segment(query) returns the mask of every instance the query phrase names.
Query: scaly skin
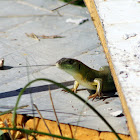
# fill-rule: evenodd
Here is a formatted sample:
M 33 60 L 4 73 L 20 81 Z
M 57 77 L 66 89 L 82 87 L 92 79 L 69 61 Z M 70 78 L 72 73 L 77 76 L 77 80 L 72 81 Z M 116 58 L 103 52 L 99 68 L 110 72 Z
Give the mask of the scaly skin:
M 115 90 L 115 87 L 113 79 L 111 75 L 111 73 L 109 67 L 107 66 L 102 67 L 98 70 L 96 70 L 92 69 L 81 62 L 75 59 L 67 58 L 61 58 L 56 64 L 57 67 L 63 70 L 73 76 L 75 80 L 73 89 L 71 90 L 74 91 L 76 94 L 77 87 L 78 89 L 79 84 L 87 88 L 88 89 L 92 90 L 96 90 L 96 93 L 88 97 L 88 99 L 93 98 L 94 100 L 97 96 L 102 97 L 102 92 L 107 91 Z

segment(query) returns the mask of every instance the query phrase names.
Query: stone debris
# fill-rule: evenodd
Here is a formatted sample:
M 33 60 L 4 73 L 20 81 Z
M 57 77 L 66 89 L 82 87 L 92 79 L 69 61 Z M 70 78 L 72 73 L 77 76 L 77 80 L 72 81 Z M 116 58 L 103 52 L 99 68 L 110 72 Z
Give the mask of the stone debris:
M 123 114 L 122 110 L 120 110 L 116 111 L 109 114 L 115 117 L 119 117 L 124 115 Z
M 83 24 L 84 22 L 88 21 L 88 18 L 75 19 L 68 18 L 66 21 L 68 23 L 73 23 L 77 25 Z
M 1 69 L 4 65 L 4 61 L 3 57 L 0 61 L 0 67 Z

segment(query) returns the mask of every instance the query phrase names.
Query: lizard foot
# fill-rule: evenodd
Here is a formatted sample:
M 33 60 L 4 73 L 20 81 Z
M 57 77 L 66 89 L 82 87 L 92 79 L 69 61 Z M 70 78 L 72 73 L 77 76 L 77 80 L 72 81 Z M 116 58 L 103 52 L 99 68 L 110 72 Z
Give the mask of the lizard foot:
M 92 102 L 96 97 L 101 97 L 101 93 L 96 92 L 96 93 L 88 97 L 88 100 L 92 98 Z
M 71 92 L 77 93 L 77 90 L 76 92 L 74 88 L 73 88 L 69 90 L 73 91 Z M 69 91 L 63 89 L 62 91 L 67 92 Z

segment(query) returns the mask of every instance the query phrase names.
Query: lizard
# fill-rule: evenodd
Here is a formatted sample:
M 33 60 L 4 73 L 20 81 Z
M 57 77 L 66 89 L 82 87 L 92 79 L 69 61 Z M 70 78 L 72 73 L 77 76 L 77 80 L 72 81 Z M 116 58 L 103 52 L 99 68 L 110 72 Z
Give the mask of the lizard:
M 115 86 L 111 73 L 109 66 L 104 66 L 99 68 L 101 69 L 97 70 L 93 69 L 89 67 L 80 61 L 75 59 L 69 58 L 63 58 L 56 62 L 56 66 L 61 69 L 68 73 L 68 74 L 72 75 L 75 80 L 73 88 L 71 89 L 75 94 L 77 91 L 77 87 L 78 89 L 79 84 L 87 88 L 88 89 L 92 90 L 96 90 L 95 94 L 90 95 L 88 98 L 89 99 L 91 99 L 92 97 L 93 101 L 96 97 L 101 97 L 103 96 L 102 92 L 111 91 L 116 89 Z

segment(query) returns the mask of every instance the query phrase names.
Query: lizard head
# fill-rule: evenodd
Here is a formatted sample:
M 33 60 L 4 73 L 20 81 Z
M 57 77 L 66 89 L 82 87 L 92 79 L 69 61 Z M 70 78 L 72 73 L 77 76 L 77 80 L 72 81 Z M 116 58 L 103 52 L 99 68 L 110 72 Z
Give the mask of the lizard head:
M 70 74 L 73 76 L 78 73 L 81 67 L 81 62 L 75 59 L 67 58 L 64 58 L 60 59 L 60 60 L 56 62 L 56 66 L 61 69 Z

